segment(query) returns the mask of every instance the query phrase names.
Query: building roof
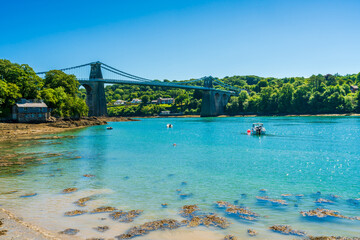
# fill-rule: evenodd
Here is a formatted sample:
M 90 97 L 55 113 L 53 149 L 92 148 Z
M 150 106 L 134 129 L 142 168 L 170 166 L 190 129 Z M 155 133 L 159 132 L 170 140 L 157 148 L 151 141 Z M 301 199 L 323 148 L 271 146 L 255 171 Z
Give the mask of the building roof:
M 351 85 L 353 86 L 349 86 L 354 89 L 358 89 L 358 86 L 354 85 Z
M 16 103 L 16 106 L 19 107 L 24 107 L 31 108 L 40 107 L 44 108 L 43 107 L 47 108 L 47 105 L 43 102 L 35 103 L 31 103 L 27 102 L 29 103 Z
M 174 98 L 161 98 L 160 96 L 159 100 L 174 100 Z

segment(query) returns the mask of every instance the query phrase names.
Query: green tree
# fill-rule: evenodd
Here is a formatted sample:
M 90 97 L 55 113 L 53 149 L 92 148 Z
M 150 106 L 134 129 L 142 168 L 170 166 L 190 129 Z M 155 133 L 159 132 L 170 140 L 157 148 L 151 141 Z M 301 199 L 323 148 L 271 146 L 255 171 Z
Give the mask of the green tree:
M 12 63 L 8 60 L 0 59 L 0 80 L 7 82 L 5 83 L 10 83 L 14 84 L 18 87 L 21 97 L 29 99 L 34 99 L 38 98 L 41 89 L 43 85 L 43 80 L 39 77 L 35 73 L 32 68 L 25 64 L 20 65 L 15 63 Z
M 143 104 L 146 104 L 150 102 L 150 97 L 148 95 L 144 95 L 144 97 L 143 95 L 141 99 Z
M 54 89 L 59 87 L 63 87 L 65 92 L 65 93 L 69 94 L 73 96 L 78 93 L 78 90 L 79 84 L 74 75 L 69 75 L 59 70 L 52 70 L 48 72 L 47 72 L 45 76 L 45 80 L 44 87 L 46 88 L 50 88 Z
M 292 105 L 294 90 L 294 89 L 292 85 L 293 84 L 288 83 L 284 84 L 279 93 L 279 100 L 278 98 L 279 109 L 280 113 L 290 113 L 292 109 Z

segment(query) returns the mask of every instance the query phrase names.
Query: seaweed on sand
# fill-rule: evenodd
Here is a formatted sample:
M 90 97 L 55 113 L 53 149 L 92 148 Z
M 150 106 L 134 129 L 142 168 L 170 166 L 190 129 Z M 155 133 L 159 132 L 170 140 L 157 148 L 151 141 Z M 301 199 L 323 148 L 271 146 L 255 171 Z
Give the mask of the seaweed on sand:
M 360 220 L 360 217 L 349 217 L 342 215 L 341 215 L 339 211 L 324 209 L 318 208 L 314 210 L 305 211 L 301 211 L 300 214 L 305 217 L 314 217 L 320 219 L 321 219 L 329 217 L 339 218 L 353 220 Z
M 225 201 L 217 201 L 216 203 L 217 207 L 226 209 L 225 212 L 230 215 L 234 215 L 242 219 L 253 221 L 256 220 L 259 216 L 260 215 L 252 211 L 247 208 L 237 206 L 229 203 Z
M 104 232 L 110 229 L 109 228 L 108 226 L 97 226 L 99 227 L 94 227 L 95 230 L 99 232 Z
M 248 235 L 252 236 L 256 236 L 258 234 L 257 231 L 256 231 L 252 229 L 248 229 L 248 231 L 247 229 Z
M 233 235 L 226 235 L 224 238 L 224 240 L 238 240 L 238 238 Z
M 175 229 L 181 226 L 181 225 L 177 220 L 171 219 L 163 219 L 165 220 L 160 220 L 149 222 L 147 222 L 139 226 L 136 226 L 131 228 L 125 233 L 115 237 L 115 238 L 120 239 L 129 239 L 137 236 L 141 236 L 146 234 L 150 232 L 151 231 L 169 229 Z
M 77 188 L 67 188 L 62 191 L 64 193 L 72 193 L 78 190 Z
M 199 211 L 200 210 L 197 205 L 185 205 L 182 207 L 182 211 L 181 209 L 180 214 L 186 218 L 189 217 L 194 216 L 195 212 Z
M 327 236 L 308 236 L 308 239 L 311 240 L 360 240 L 360 238 L 356 237 L 343 237 Z
M 73 210 L 75 211 L 71 211 L 65 212 L 65 214 L 63 215 L 68 216 L 77 216 L 87 213 L 87 211 L 81 210 Z
M 99 213 L 112 212 L 118 209 L 116 209 L 116 208 L 108 206 L 104 207 L 100 207 L 95 209 L 90 212 L 91 213 Z
M 89 200 L 93 200 L 92 199 L 91 195 L 90 197 L 86 197 L 78 199 L 76 202 L 73 203 L 75 204 L 82 207 L 86 206 L 86 202 L 91 201 Z
M 203 225 L 207 227 L 212 226 L 223 228 L 228 228 L 229 224 L 226 218 L 217 216 L 216 214 L 199 214 L 200 210 L 197 205 L 184 205 L 181 210 L 180 213 L 183 217 L 187 218 L 188 221 L 186 222 L 187 226 L 191 227 L 195 227 L 201 225 Z
M 119 220 L 121 222 L 131 222 L 143 212 L 143 210 L 132 210 L 127 212 L 125 211 L 118 211 L 110 214 L 109 216 L 114 220 Z
M 71 235 L 75 235 L 80 231 L 77 229 L 70 228 L 66 229 L 63 231 L 58 232 L 61 234 Z
M 272 230 L 274 230 L 273 231 L 288 235 L 304 236 L 307 234 L 303 231 L 295 230 L 290 227 L 291 226 L 285 225 L 275 225 L 268 228 Z

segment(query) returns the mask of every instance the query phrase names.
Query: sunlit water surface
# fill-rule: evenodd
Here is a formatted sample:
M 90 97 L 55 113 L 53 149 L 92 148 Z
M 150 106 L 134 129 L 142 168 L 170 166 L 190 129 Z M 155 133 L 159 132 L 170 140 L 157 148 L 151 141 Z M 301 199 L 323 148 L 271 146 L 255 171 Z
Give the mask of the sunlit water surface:
M 293 239 L 297 237 L 271 232 L 268 227 L 277 224 L 286 224 L 313 235 L 360 236 L 360 221 L 341 219 L 314 220 L 302 217 L 299 212 L 321 207 L 338 211 L 345 216 L 360 216 L 360 205 L 352 204 L 347 200 L 360 198 L 360 117 L 273 117 L 247 118 L 180 118 L 144 119 L 140 121 L 110 123 L 114 130 L 106 130 L 106 126 L 97 126 L 62 134 L 77 136 L 73 138 L 38 141 L 30 146 L 11 146 L 15 152 L 37 152 L 42 159 L 39 163 L 20 167 L 25 173 L 17 175 L 2 173 L 0 177 L 0 193 L 18 189 L 17 193 L 0 195 L 0 204 L 28 220 L 56 232 L 69 227 L 80 229 L 79 237 L 113 237 L 122 233 L 132 226 L 149 221 L 167 218 L 183 219 L 179 214 L 180 207 L 186 204 L 197 204 L 205 212 L 226 216 L 223 210 L 215 208 L 214 202 L 222 200 L 248 207 L 262 216 L 254 222 L 229 217 L 232 226 L 223 230 L 202 227 L 191 229 L 185 227 L 172 231 L 155 232 L 137 239 L 221 239 L 227 234 L 233 234 L 244 239 L 248 238 L 247 229 L 252 228 L 260 233 L 253 239 Z M 123 210 L 140 209 L 145 211 L 132 223 L 118 223 L 108 218 L 108 214 L 87 214 L 75 217 L 65 217 L 64 212 L 77 209 L 91 210 L 96 207 L 109 205 Z M 283 199 L 281 194 L 304 194 L 303 198 L 288 197 L 288 206 L 280 207 L 258 202 L 255 197 L 264 195 L 259 189 L 267 189 L 266 195 L 272 198 Z M 259 137 L 246 135 L 246 131 L 253 122 L 264 122 L 268 135 Z M 96 194 L 96 198 L 82 208 L 72 204 L 76 199 Z M 340 195 L 334 204 L 317 205 L 314 201 L 319 198 L 331 199 L 330 194 Z M 70 194 L 61 194 L 62 189 L 75 186 L 80 191 Z M 104 233 L 98 233 L 92 227 L 110 225 L 110 230 Z M 35 197 L 19 198 L 21 194 L 36 192 Z M 39 152 L 63 154 L 55 158 Z M 177 189 L 190 197 L 183 199 L 179 195 Z M 83 174 L 94 174 L 94 178 L 85 178 Z M 165 128 L 167 123 L 175 125 L 172 129 Z M 161 203 L 168 203 L 168 208 L 162 208 Z M 2 143 L 2 149 L 8 145 Z

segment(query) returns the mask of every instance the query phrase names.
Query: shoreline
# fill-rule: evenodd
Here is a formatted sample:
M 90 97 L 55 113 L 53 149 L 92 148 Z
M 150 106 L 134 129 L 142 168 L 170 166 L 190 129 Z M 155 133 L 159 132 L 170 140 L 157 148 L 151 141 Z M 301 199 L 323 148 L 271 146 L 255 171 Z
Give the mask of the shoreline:
M 80 129 L 91 126 L 101 125 L 105 125 L 109 122 L 111 122 L 140 121 L 138 120 L 126 117 L 88 117 L 86 118 L 82 118 L 78 120 L 58 120 L 54 122 L 40 123 L 10 123 L 0 122 L 0 142 L 7 142 L 21 140 L 41 139 L 43 135 L 63 133 L 64 132 L 73 130 Z M 60 137 L 55 136 L 54 136 L 48 138 L 58 138 Z
M 10 211 L 4 208 L 0 208 L 0 233 L 1 239 L 22 239 L 26 236 L 26 239 L 49 240 L 64 240 L 71 239 L 65 236 L 60 237 L 58 233 L 54 233 L 44 229 L 38 226 L 28 222 L 23 221 L 22 219 L 14 214 Z M 71 238 L 72 239 L 79 239 L 77 238 Z
M 223 115 L 215 116 L 220 118 L 227 117 L 342 117 L 349 116 L 356 117 L 360 116 L 360 113 L 348 113 L 344 114 L 298 114 L 278 115 L 259 115 L 255 114 L 235 115 Z M 165 115 L 161 116 L 133 116 L 130 118 L 199 118 L 202 116 L 198 115 L 178 115 L 168 116 Z

